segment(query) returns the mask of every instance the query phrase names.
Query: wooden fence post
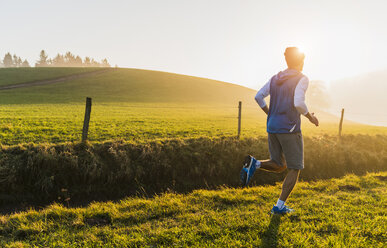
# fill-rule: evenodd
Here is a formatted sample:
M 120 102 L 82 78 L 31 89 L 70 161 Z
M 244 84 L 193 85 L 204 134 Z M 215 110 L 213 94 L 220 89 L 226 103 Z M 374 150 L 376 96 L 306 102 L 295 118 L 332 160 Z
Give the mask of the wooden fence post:
M 339 127 L 339 138 L 341 138 L 342 132 L 343 119 L 344 115 L 344 107 L 341 112 L 341 117 Z
M 86 99 L 86 105 L 84 121 L 82 136 L 82 142 L 85 142 L 87 140 L 89 125 L 91 111 L 92 99 L 88 97 Z
M 239 101 L 238 110 L 238 134 L 237 138 L 239 139 L 240 138 L 241 128 L 241 117 L 242 103 L 243 102 Z

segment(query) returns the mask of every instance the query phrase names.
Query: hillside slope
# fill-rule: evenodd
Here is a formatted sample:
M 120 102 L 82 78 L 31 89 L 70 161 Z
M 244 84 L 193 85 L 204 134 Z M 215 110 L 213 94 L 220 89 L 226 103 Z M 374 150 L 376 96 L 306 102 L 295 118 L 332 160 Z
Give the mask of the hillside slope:
M 55 246 L 66 247 L 248 247 L 385 247 L 387 240 L 387 219 L 384 207 L 387 203 L 387 171 L 361 177 L 350 175 L 343 178 L 311 182 L 302 182 L 297 185 L 288 203 L 297 212 L 281 217 L 268 214 L 280 191 L 280 185 L 255 187 L 244 189 L 230 189 L 226 188 L 214 191 L 198 190 L 186 195 L 169 193 L 149 199 L 143 198 L 128 198 L 116 203 L 93 203 L 85 208 L 67 208 L 55 204 L 43 210 L 37 211 L 33 210 L 7 216 L 0 216 L 0 245 L 12 247 L 29 247 L 36 246 L 51 247 Z
M 43 86 L 20 89 L 9 91 L 0 92 L 0 104 L 21 104 L 26 103 L 30 104 L 57 103 L 70 103 L 83 102 L 86 96 L 92 97 L 95 101 L 99 102 L 152 103 L 188 103 L 234 105 L 240 100 L 248 104 L 254 104 L 254 97 L 255 91 L 251 89 L 237 85 L 213 80 L 176 74 L 163 72 L 134 69 L 117 69 L 103 74 L 56 84 Z
M 266 117 L 254 101 L 255 90 L 233 84 L 208 79 L 163 72 L 134 69 L 113 69 L 100 74 L 59 83 L 0 91 L 0 143 L 10 145 L 32 142 L 37 143 L 57 143 L 80 140 L 84 114 L 84 103 L 86 97 L 92 97 L 93 103 L 89 135 L 90 141 L 123 140 L 149 140 L 163 138 L 235 136 L 237 131 L 238 101 L 242 101 L 242 136 L 250 136 L 266 135 Z M 321 135 L 331 134 L 336 135 L 339 117 L 319 111 L 314 111 L 314 107 L 310 105 L 310 110 L 315 112 L 321 122 L 321 126 L 317 129 L 303 117 L 303 130 L 306 135 L 314 134 Z M 58 76 L 61 69 L 74 73 L 85 68 L 32 68 L 24 69 L 17 68 L 13 69 L 1 69 L 0 73 L 7 71 L 12 71 L 15 79 L 15 72 L 19 72 L 19 76 L 30 83 L 34 77 L 28 76 L 32 73 L 41 77 Z M 344 121 L 344 133 L 383 134 L 387 133 L 387 128 L 379 128 L 363 125 L 357 125 Z
M 70 68 L 62 67 L 64 68 L 56 67 L 51 68 L 47 67 L 48 68 L 0 68 L 0 86 L 19 84 L 31 82 L 56 78 L 71 75 L 100 70 L 106 68 L 85 68 L 81 67 L 73 68 L 75 67 Z

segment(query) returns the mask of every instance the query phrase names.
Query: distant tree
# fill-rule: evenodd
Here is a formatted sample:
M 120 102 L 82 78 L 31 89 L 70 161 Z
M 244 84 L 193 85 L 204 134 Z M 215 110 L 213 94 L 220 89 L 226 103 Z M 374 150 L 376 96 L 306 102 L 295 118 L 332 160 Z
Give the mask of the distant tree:
M 91 61 L 91 67 L 99 67 L 99 63 L 93 59 Z
M 26 59 L 22 62 L 21 67 L 30 67 L 30 64 L 29 63 Z
M 16 63 L 15 61 L 16 67 L 21 67 L 23 62 L 21 58 L 19 57 L 17 57 L 16 61 L 15 59 Z
M 14 64 L 12 56 L 8 51 L 7 55 L 6 53 L 3 60 L 4 67 L 14 67 Z
M 56 57 L 53 59 L 52 64 L 53 66 L 58 67 L 64 67 L 65 65 L 65 60 L 64 56 L 58 53 Z
M 13 66 L 15 67 L 19 67 L 18 64 L 18 58 L 15 53 L 13 56 Z
M 66 66 L 72 66 L 75 62 L 75 57 L 71 52 L 67 52 L 65 55 L 65 62 Z
M 82 67 L 83 63 L 83 62 L 80 56 L 76 56 L 74 60 L 74 64 L 72 66 L 78 67 Z
M 309 85 L 306 98 L 308 103 L 310 105 L 320 109 L 325 109 L 330 107 L 331 99 L 330 99 L 326 85 L 324 81 L 316 80 L 312 80 Z
M 39 59 L 36 64 L 35 66 L 38 67 L 47 67 L 48 65 L 48 56 L 44 50 L 43 49 L 40 53 Z
M 102 60 L 101 66 L 104 67 L 110 67 L 110 64 L 109 64 L 107 59 L 106 58 Z
M 52 66 L 53 62 L 53 59 L 49 58 L 48 60 L 47 58 L 47 66 Z
M 85 57 L 83 64 L 83 66 L 88 67 L 92 66 L 91 65 L 91 59 L 89 57 Z

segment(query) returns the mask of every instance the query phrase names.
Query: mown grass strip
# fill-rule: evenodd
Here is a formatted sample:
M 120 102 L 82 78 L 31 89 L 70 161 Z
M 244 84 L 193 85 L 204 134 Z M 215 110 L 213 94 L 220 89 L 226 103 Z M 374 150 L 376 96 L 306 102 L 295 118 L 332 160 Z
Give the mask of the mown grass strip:
M 179 194 L 169 193 L 149 199 L 139 198 L 127 198 L 115 203 L 111 202 L 101 203 L 95 202 L 84 208 L 66 208 L 61 205 L 55 204 L 38 212 L 34 210 L 0 217 L 0 244 L 5 247 L 27 247 L 34 246 L 57 247 L 223 247 L 383 247 L 387 240 L 387 219 L 384 207 L 387 203 L 386 179 L 387 171 L 361 176 L 349 175 L 343 178 L 299 183 L 288 203 L 296 209 L 295 213 L 283 217 L 271 216 L 268 212 L 278 196 L 281 185 L 252 187 L 247 189 L 239 189 L 225 188 L 213 191 L 205 190 L 197 190 L 188 194 Z M 360 190 L 353 191 L 350 187 L 358 187 Z

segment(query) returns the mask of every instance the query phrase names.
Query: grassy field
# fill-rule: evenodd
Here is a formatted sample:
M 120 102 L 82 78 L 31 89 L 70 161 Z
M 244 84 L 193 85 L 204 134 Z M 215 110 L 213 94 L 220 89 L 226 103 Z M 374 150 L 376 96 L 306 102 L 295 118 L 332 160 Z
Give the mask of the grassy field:
M 99 70 L 102 68 L 84 68 L 81 67 L 77 68 L 0 68 L 0 86 L 10 85 L 15 84 L 26 83 L 40 80 L 51 79 L 71 75 Z
M 105 73 L 55 84 L 0 91 L 0 204 L 28 203 L 36 201 L 49 202 L 76 203 L 81 199 L 111 199 L 131 195 L 178 191 L 186 194 L 168 193 L 150 198 L 132 197 L 117 202 L 93 203 L 84 208 L 68 208 L 55 204 L 45 209 L 0 216 L 0 247 L 9 247 L 201 247 L 382 247 L 386 242 L 386 215 L 382 206 L 386 206 L 386 171 L 361 177 L 353 175 L 340 179 L 300 183 L 288 204 L 298 209 L 296 213 L 282 218 L 267 214 L 279 193 L 280 185 L 245 189 L 223 188 L 215 191 L 203 190 L 191 191 L 198 188 L 215 188 L 221 185 L 236 186 L 242 158 L 249 153 L 259 158 L 268 158 L 265 124 L 265 116 L 253 99 L 256 91 L 244 87 L 212 80 L 161 72 L 131 69 L 115 69 Z M 315 110 L 315 106 L 309 106 L 321 119 L 321 126 L 317 129 L 303 119 L 303 133 L 305 137 L 305 169 L 300 178 L 307 180 L 336 177 L 350 173 L 363 174 L 368 171 L 385 171 L 387 160 L 386 146 L 387 128 L 356 124 L 345 120 L 342 140 L 337 139 L 339 117 Z M 0 69 L 0 85 L 23 83 L 85 72 L 93 69 L 75 68 L 29 68 L 25 69 Z M 93 97 L 93 103 L 88 143 L 80 143 L 86 97 Z M 258 172 L 252 184 L 272 184 L 283 179 L 284 175 Z M 237 101 L 243 101 L 242 120 L 242 140 L 233 139 L 237 132 Z
M 117 202 L 93 203 L 83 208 L 68 208 L 55 204 L 41 210 L 32 210 L 15 214 L 0 216 L 0 246 L 5 247 L 183 247 L 187 246 L 196 247 L 385 247 L 387 240 L 387 218 L 384 207 L 387 203 L 387 172 L 359 176 L 349 175 L 343 178 L 299 183 L 291 196 L 288 204 L 296 209 L 296 212 L 282 217 L 268 214 L 280 191 L 280 185 L 253 187 L 246 189 L 224 188 L 212 191 L 198 190 L 188 194 L 167 193 L 153 198 L 127 198 Z
M 237 105 L 239 100 L 243 101 L 242 122 L 242 136 L 247 137 L 265 136 L 265 117 L 254 101 L 255 91 L 244 87 L 206 79 L 161 72 L 130 69 L 118 69 L 113 71 L 89 77 L 51 85 L 0 91 L 0 143 L 7 145 L 16 145 L 20 143 L 56 143 L 76 141 L 80 140 L 83 121 L 85 96 L 93 97 L 93 103 L 89 137 L 92 142 L 99 142 L 109 140 L 135 140 L 140 142 L 154 139 L 235 136 L 237 131 Z M 20 82 L 20 77 L 32 79 L 50 77 L 63 74 L 63 70 L 67 73 L 75 73 L 87 69 L 81 68 L 31 68 L 26 71 L 22 69 L 16 75 L 17 69 L 0 69 L 0 78 L 9 77 L 9 80 L 0 82 Z M 315 128 L 304 119 L 304 135 L 337 135 L 338 118 L 323 112 L 315 111 L 322 121 L 321 127 Z M 344 122 L 344 134 L 387 134 L 387 128 L 368 126 Z
M 170 103 L 178 105 L 182 103 L 199 103 L 207 105 L 212 105 L 216 104 L 225 105 L 231 104 L 236 105 L 238 100 L 242 100 L 248 104 L 252 104 L 255 91 L 241 86 L 213 80 L 182 75 L 162 72 L 133 69 L 116 69 L 109 72 L 88 77 L 51 85 L 5 91 L 0 92 L 0 104 L 42 104 L 73 103 L 83 103 L 86 96 L 92 97 L 97 103 Z M 32 68 L 41 78 L 48 76 L 45 70 L 49 71 L 56 68 Z M 66 68 L 74 73 L 78 72 L 79 68 Z M 10 69 L 1 69 L 0 73 L 6 72 Z M 21 70 L 19 74 L 23 75 L 25 73 Z
M 237 107 L 233 106 L 225 107 L 209 107 L 197 104 L 194 108 L 191 104 L 176 105 L 163 103 L 157 104 L 142 104 L 138 103 L 128 104 L 121 103 L 117 104 L 106 104 L 95 102 L 92 108 L 89 136 L 90 141 L 97 142 L 112 140 L 145 141 L 154 139 L 177 138 L 187 138 L 233 136 L 237 135 Z M 24 104 L 20 105 L 0 105 L 0 140 L 3 145 L 15 145 L 21 143 L 55 143 L 80 141 L 85 108 L 84 104 L 37 104 L 29 105 Z M 243 108 L 242 117 L 242 137 L 266 136 L 265 118 L 257 107 Z M 332 122 L 322 122 L 320 127 L 316 128 L 303 119 L 303 127 L 304 135 L 311 136 L 336 135 L 338 131 L 338 123 Z M 387 134 L 387 128 L 344 123 L 343 134 L 367 134 L 371 135 L 382 134 Z

